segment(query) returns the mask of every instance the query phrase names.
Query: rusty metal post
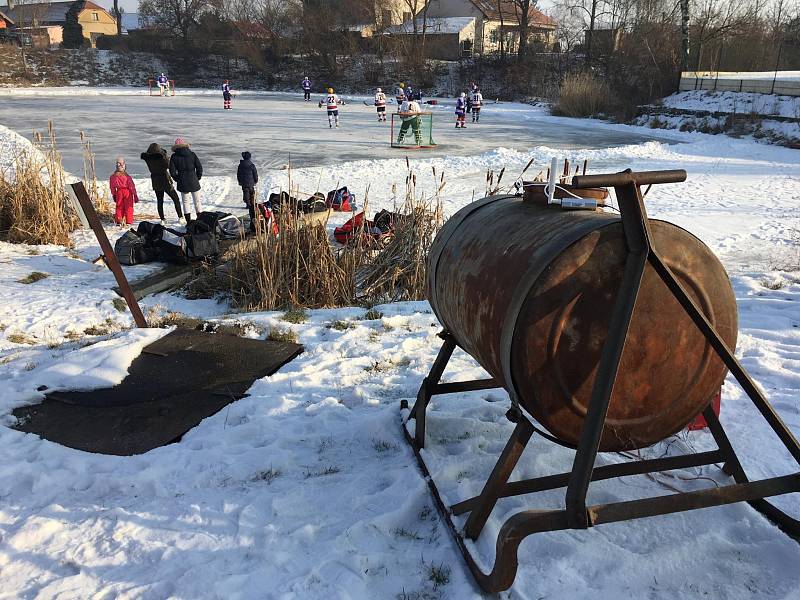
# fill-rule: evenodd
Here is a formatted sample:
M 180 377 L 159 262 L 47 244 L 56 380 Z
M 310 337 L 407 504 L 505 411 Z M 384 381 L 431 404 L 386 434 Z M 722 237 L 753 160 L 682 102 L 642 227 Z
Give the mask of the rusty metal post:
M 623 277 L 601 356 L 580 441 L 577 450 L 566 494 L 567 516 L 571 528 L 585 528 L 590 525 L 586 507 L 586 498 L 599 445 L 618 371 L 651 245 L 651 235 L 640 189 L 632 174 L 628 170 L 627 181 L 622 181 L 615 187 L 628 252 Z
M 511 436 L 507 442 L 480 495 L 476 506 L 470 513 L 465 525 L 464 532 L 466 537 L 475 540 L 480 534 L 497 502 L 502 496 L 502 492 L 514 468 L 518 462 L 534 430 L 531 423 L 524 416 L 520 415 L 519 420 Z
M 454 339 L 449 332 L 443 331 L 440 335 L 444 341 L 436 358 L 429 374 L 423 381 L 418 392 L 417 399 L 410 413 L 415 420 L 415 442 L 419 448 L 423 448 L 425 443 L 426 417 L 426 410 L 434 389 L 439 382 L 456 346 Z
M 70 184 L 91 228 L 100 244 L 106 262 L 115 277 L 120 290 L 128 306 L 137 327 L 144 328 L 149 327 L 119 262 L 108 239 L 97 214 L 82 182 Z

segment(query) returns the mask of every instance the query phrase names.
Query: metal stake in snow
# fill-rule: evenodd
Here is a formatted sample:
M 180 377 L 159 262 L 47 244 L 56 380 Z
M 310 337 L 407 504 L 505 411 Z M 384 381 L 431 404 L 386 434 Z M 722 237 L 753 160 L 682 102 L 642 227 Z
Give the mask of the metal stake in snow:
M 137 327 L 147 329 L 148 325 L 110 243 L 89 197 L 82 182 L 70 184 L 82 210 L 101 247 L 106 263 L 113 273 L 123 296 L 128 306 Z

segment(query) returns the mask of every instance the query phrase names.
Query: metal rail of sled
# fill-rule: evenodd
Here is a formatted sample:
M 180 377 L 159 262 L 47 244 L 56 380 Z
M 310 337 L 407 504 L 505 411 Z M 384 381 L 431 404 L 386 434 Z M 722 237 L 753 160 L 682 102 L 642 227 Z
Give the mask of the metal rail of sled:
M 486 592 L 494 593 L 508 589 L 514 582 L 518 566 L 517 548 L 526 537 L 537 533 L 570 529 L 585 529 L 598 525 L 742 502 L 747 502 L 787 534 L 800 540 L 800 522 L 765 499 L 770 497 L 800 491 L 800 472 L 750 482 L 731 442 L 711 406 L 702 412 L 717 446 L 717 450 L 594 467 L 617 372 L 645 266 L 649 263 L 729 370 L 780 441 L 800 467 L 800 444 L 710 323 L 654 249 L 640 185 L 684 181 L 685 171 L 663 171 L 636 173 L 627 170 L 616 174 L 574 177 L 575 188 L 615 186 L 628 252 L 624 272 L 598 367 L 581 436 L 576 447 L 566 444 L 534 426 L 516 404 L 506 415 L 516 425 L 480 494 L 451 506 L 445 505 L 421 454 L 425 444 L 426 412 L 431 396 L 502 387 L 495 379 L 439 383 L 457 343 L 448 331 L 441 332 L 443 344 L 427 377 L 423 379 L 413 407 L 402 425 L 406 440 L 411 446 L 437 506 L 478 585 Z M 586 496 L 591 482 L 625 476 L 720 464 L 724 473 L 734 479 L 731 485 L 599 505 L 587 505 Z M 497 502 L 502 498 L 566 487 L 564 510 L 525 510 L 510 517 L 502 526 L 497 537 L 495 561 L 491 571 L 485 574 L 467 547 L 465 539 L 477 540 Z M 511 482 L 507 481 L 533 433 L 577 450 L 570 472 Z M 469 513 L 462 532 L 452 517 Z M 413 437 L 405 424 L 412 419 L 416 422 Z M 404 400 L 400 410 L 409 408 Z

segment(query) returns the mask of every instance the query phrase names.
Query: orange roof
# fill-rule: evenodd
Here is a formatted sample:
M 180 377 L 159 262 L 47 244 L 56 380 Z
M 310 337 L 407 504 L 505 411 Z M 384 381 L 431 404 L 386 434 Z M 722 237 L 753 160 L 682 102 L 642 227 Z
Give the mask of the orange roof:
M 502 0 L 499 3 L 492 0 L 470 0 L 483 14 L 487 19 L 491 20 L 500 21 L 502 15 L 503 24 L 518 25 L 517 12 L 518 9 L 514 1 Z M 532 6 L 529 10 L 529 26 L 535 26 L 552 28 L 556 28 L 556 22 L 551 18 Z

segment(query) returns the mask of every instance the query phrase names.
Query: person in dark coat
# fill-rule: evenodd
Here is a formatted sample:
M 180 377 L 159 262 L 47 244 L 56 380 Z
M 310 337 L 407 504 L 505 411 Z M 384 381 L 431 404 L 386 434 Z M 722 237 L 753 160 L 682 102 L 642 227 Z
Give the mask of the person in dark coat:
M 247 206 L 250 218 L 250 230 L 255 233 L 255 187 L 258 181 L 258 173 L 256 167 L 251 160 L 251 152 L 244 151 L 237 170 L 237 180 L 242 189 L 244 202 Z
M 202 166 L 198 158 L 183 138 L 179 137 L 175 140 L 175 144 L 172 148 L 173 153 L 169 162 L 169 173 L 177 184 L 177 189 L 181 192 L 184 214 L 188 223 L 191 219 L 192 210 L 189 201 L 191 195 L 196 214 L 202 212 L 200 193 L 200 180 L 203 174 Z
M 183 217 L 180 201 L 177 193 L 174 188 L 172 179 L 169 174 L 169 162 L 167 156 L 166 150 L 162 149 L 157 143 L 151 143 L 146 151 L 139 156 L 146 163 L 151 175 L 151 184 L 157 200 L 157 208 L 159 217 L 163 226 L 165 219 L 163 205 L 164 196 L 165 192 L 172 200 L 179 219 Z

